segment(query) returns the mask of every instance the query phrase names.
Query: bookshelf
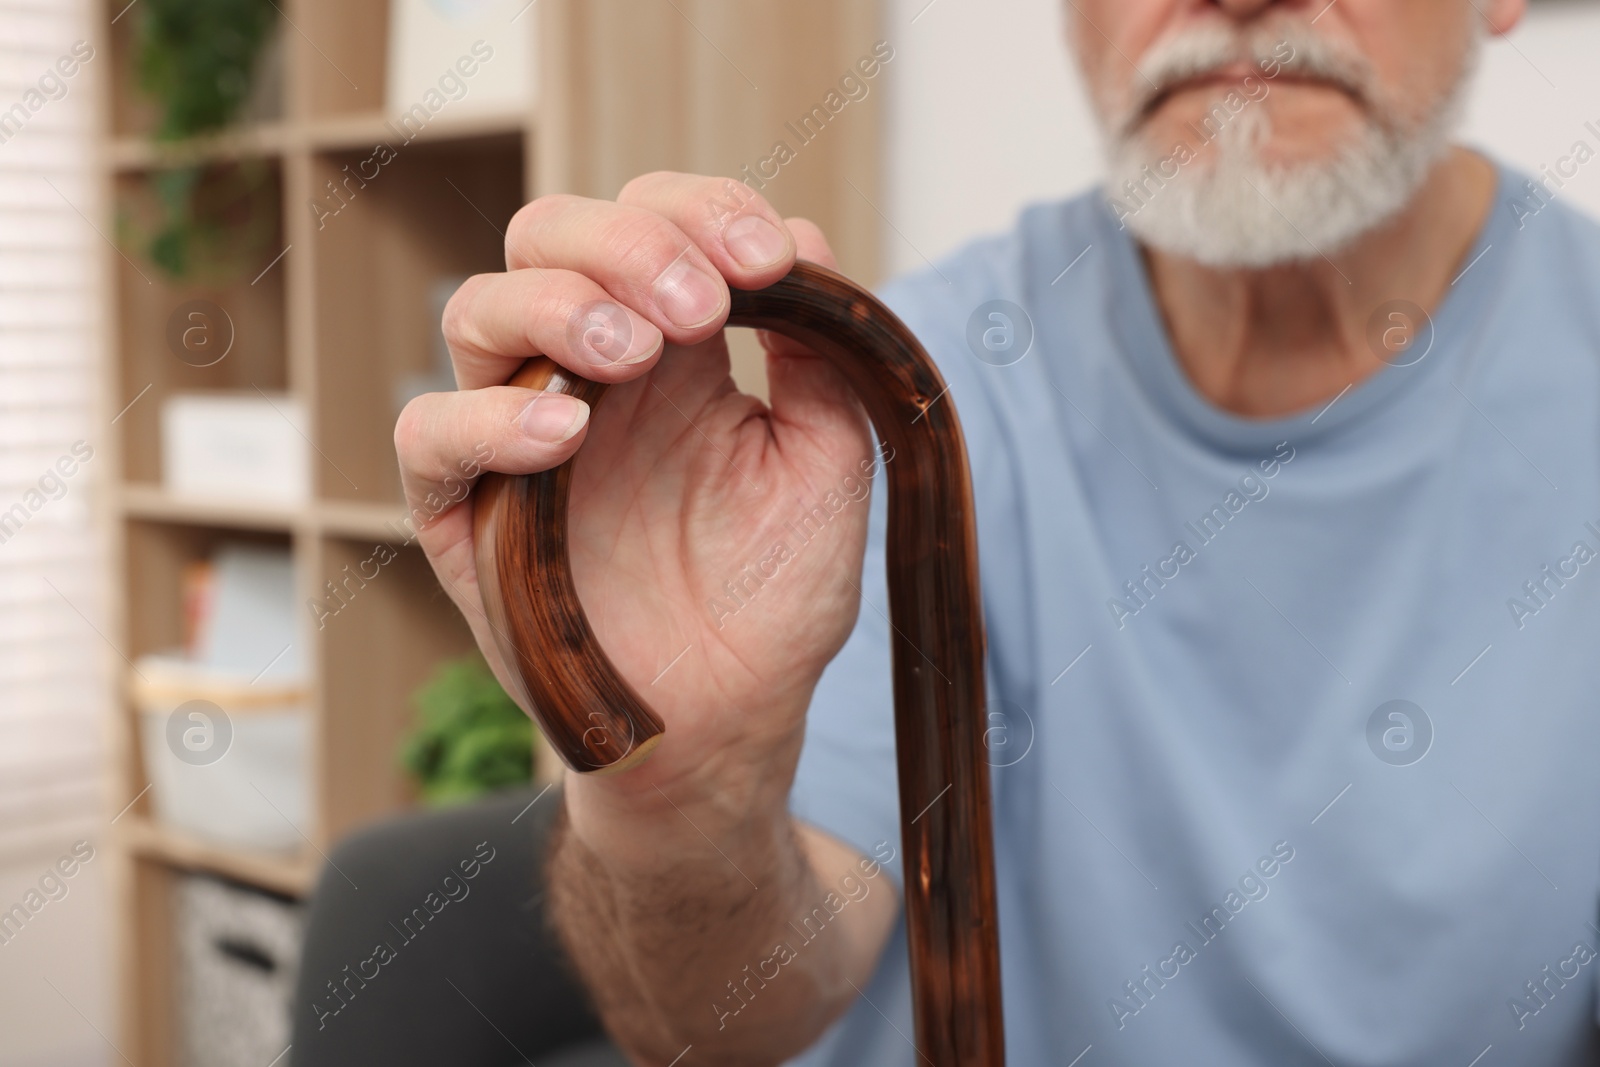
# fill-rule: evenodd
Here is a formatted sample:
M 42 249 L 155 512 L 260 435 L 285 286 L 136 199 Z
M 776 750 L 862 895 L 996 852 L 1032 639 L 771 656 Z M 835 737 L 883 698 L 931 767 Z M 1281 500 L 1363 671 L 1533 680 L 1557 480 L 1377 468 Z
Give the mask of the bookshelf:
M 96 7 L 95 44 L 103 49 L 99 143 L 104 233 L 115 234 L 117 217 L 139 217 L 161 168 L 198 162 L 219 173 L 246 163 L 265 175 L 249 211 L 262 270 L 226 283 L 170 283 L 132 247 L 105 248 L 106 329 L 103 409 L 111 426 L 109 476 L 101 504 L 109 554 L 108 633 L 117 683 L 109 729 L 112 887 L 117 910 L 121 1051 L 136 1065 L 174 1063 L 180 1007 L 173 992 L 171 895 L 183 872 L 209 872 L 293 898 L 309 893 L 326 854 L 350 830 L 414 802 L 395 755 L 411 719 L 409 696 L 440 660 L 471 650 L 471 636 L 418 549 L 398 543 L 404 512 L 391 441 L 398 384 L 429 369 L 435 328 L 429 290 L 444 276 L 503 269 L 502 228 L 522 202 L 548 191 L 612 197 L 631 175 L 660 168 L 731 174 L 768 152 L 787 118 L 805 112 L 880 35 L 874 5 L 832 0 L 800 8 L 777 0 L 706 0 L 640 4 L 635 0 L 538 0 L 516 24 L 539 35 L 537 96 L 521 108 L 440 113 L 333 217 L 319 220 L 310 203 L 392 135 L 383 96 L 388 0 L 283 0 L 277 53 L 245 121 L 214 137 L 158 146 L 147 137 L 154 117 L 131 79 L 134 8 L 110 0 Z M 384 543 L 399 555 L 321 630 L 308 610 L 302 621 L 310 683 L 312 814 L 295 853 L 258 853 L 209 843 L 160 823 L 149 800 L 127 662 L 181 643 L 181 571 L 221 543 L 245 540 L 289 548 L 300 604 Z M 161 485 L 160 408 L 166 396 L 211 388 L 287 393 L 309 412 L 314 497 L 297 505 L 175 496 Z M 833 234 L 844 269 L 867 281 L 877 280 L 878 131 L 875 99 L 810 147 L 767 194 L 785 213 L 807 215 Z M 215 366 L 193 367 L 170 352 L 165 330 L 173 308 L 200 298 L 228 311 L 236 346 Z M 736 378 L 759 390 L 764 380 L 752 343 L 735 343 Z M 763 71 L 756 93 L 739 69 Z

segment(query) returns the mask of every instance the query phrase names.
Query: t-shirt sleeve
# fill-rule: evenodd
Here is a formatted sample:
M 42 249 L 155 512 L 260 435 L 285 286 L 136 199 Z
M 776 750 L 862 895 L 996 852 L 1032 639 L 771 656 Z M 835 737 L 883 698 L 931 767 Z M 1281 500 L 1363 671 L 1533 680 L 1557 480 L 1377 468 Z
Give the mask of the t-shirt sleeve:
M 885 841 L 898 853 L 900 843 L 885 545 L 887 471 L 880 465 L 870 500 L 869 533 L 861 584 L 863 597 L 856 625 L 843 649 L 827 667 L 816 690 L 808 713 L 804 746 L 789 800 L 794 817 L 826 832 L 871 857 Z

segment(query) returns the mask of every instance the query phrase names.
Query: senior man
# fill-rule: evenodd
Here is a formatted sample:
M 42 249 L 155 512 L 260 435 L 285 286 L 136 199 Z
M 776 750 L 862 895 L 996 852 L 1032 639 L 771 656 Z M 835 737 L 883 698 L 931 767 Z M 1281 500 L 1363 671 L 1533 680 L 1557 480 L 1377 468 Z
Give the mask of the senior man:
M 1450 143 L 1480 42 L 1518 22 L 1522 0 L 1077 0 L 1066 7 L 1069 37 L 1106 135 L 1110 178 L 1095 195 L 1026 210 L 1008 235 L 978 242 L 884 292 L 942 366 L 970 445 L 990 646 L 996 839 L 1007 1042 L 1013 1064 L 1594 1064 L 1600 846 L 1600 658 L 1592 649 L 1600 605 L 1600 236 L 1539 184 Z M 558 197 L 535 201 L 512 224 L 507 274 L 474 279 L 446 314 L 463 392 L 419 399 L 397 429 L 409 490 L 418 499 L 488 436 L 500 470 L 533 472 L 580 452 L 573 508 L 578 586 L 604 646 L 670 727 L 652 759 L 626 774 L 569 779 L 551 894 L 557 921 L 616 1039 L 642 1063 L 916 1064 L 899 903 L 899 810 L 895 788 L 882 512 L 836 491 L 873 459 L 872 433 L 838 376 L 792 343 L 768 338 L 771 407 L 735 390 L 720 332 L 731 287 L 762 287 L 802 257 L 829 262 L 824 235 L 745 190 L 731 215 L 724 182 L 658 173 L 631 182 L 615 204 Z M 616 386 L 591 425 L 581 404 L 497 386 L 533 350 Z M 492 658 L 472 577 L 469 504 L 425 530 L 422 541 Z M 588 350 L 568 320 L 603 299 L 627 307 L 626 352 Z M 787 526 L 834 491 L 831 522 L 801 545 Z M 741 590 L 726 583 L 788 542 L 778 576 Z

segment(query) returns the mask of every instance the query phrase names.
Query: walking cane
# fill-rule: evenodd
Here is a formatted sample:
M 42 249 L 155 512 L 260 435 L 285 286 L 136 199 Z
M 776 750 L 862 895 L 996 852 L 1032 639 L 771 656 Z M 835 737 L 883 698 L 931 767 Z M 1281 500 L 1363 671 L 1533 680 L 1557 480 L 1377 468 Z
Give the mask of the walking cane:
M 943 380 L 909 329 L 872 295 L 833 271 L 802 261 L 784 278 L 762 291 L 733 290 L 729 325 L 762 328 L 796 339 L 828 359 L 850 383 L 895 459 L 888 469 L 888 585 L 891 615 L 896 740 L 909 948 L 919 1060 L 937 1067 L 1002 1067 L 1004 1059 L 988 767 L 985 757 L 985 636 L 981 613 L 973 500 L 961 428 Z M 663 733 L 663 722 L 614 668 L 591 631 L 573 584 L 567 546 L 567 509 L 572 467 L 572 462 L 530 477 L 487 474 L 478 486 L 475 519 L 477 573 L 485 610 L 520 703 L 531 711 L 552 746 L 570 768 L 581 773 L 623 770 L 642 761 Z M 543 356 L 526 363 L 510 384 L 566 393 L 596 405 L 606 387 L 571 375 Z

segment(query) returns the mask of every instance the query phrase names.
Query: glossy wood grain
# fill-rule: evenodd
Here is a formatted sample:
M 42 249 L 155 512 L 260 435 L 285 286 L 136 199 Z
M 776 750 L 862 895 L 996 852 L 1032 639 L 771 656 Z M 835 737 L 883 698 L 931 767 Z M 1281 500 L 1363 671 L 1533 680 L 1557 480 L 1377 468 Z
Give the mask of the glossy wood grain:
M 999 1067 L 1004 1061 L 989 784 L 985 744 L 984 631 L 981 614 L 973 501 L 962 432 L 944 382 L 911 332 L 872 295 L 830 270 L 803 262 L 776 284 L 762 291 L 734 291 L 730 325 L 764 328 L 798 339 L 831 360 L 852 384 L 893 459 L 887 464 L 889 573 L 896 736 L 908 931 L 920 1062 L 942 1067 Z M 504 659 L 517 667 L 513 696 L 533 713 L 556 751 L 576 772 L 617 772 L 645 759 L 665 727 L 648 705 L 617 672 L 594 637 L 575 592 L 566 545 L 566 511 L 572 467 L 570 462 L 543 474 L 519 477 L 488 475 L 481 481 L 476 504 L 477 568 L 485 606 Z M 597 405 L 605 387 L 573 377 L 542 357 L 529 361 L 512 384 L 566 392 Z

